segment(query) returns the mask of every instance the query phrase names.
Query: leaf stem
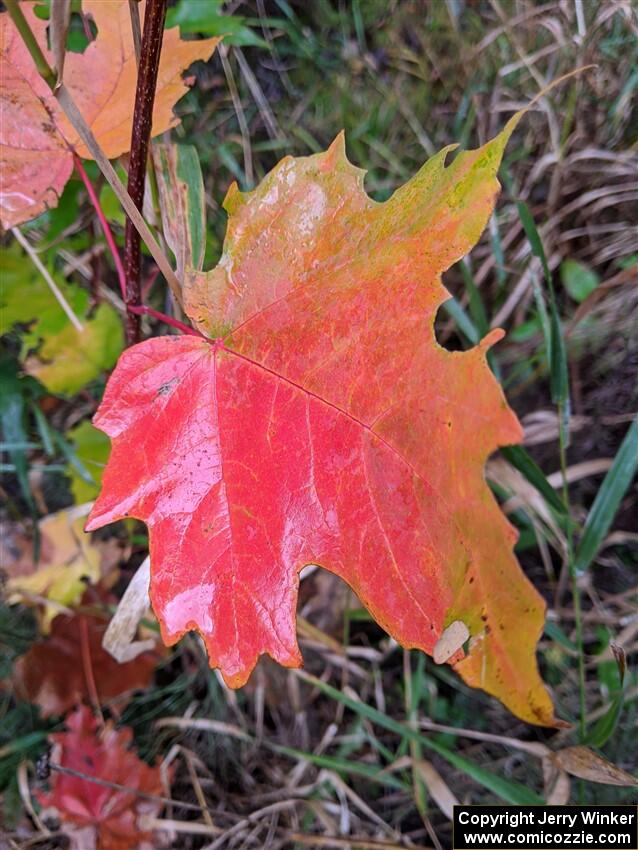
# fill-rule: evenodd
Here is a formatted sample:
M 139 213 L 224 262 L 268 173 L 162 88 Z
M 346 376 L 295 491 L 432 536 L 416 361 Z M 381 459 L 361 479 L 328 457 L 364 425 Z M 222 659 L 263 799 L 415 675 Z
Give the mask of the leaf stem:
M 73 155 L 75 167 L 79 174 L 83 182 L 96 213 L 104 234 L 107 244 L 112 255 L 118 276 L 122 298 L 125 299 L 126 287 L 126 277 L 124 268 L 121 257 L 111 230 L 102 208 L 98 197 L 79 156 L 74 151 Z
M 94 710 L 98 716 L 101 726 L 104 727 L 104 718 L 102 714 L 92 663 L 87 620 L 82 614 L 79 618 L 81 653 L 84 675 L 88 694 Z
M 179 330 L 185 334 L 197 336 L 211 343 L 212 345 L 213 341 L 196 329 L 170 316 L 145 305 L 127 305 L 127 311 L 137 316 L 148 315 L 158 319 L 166 324 Z
M 145 13 L 131 137 L 128 192 L 138 211 L 142 209 L 153 110 L 166 13 L 167 0 L 149 0 Z M 141 246 L 140 237 L 131 220 L 126 220 L 124 265 L 126 274 L 125 304 L 139 306 L 141 302 L 140 283 L 141 259 Z M 129 310 L 126 321 L 127 342 L 131 344 L 139 341 L 140 319 L 136 311 Z
M 123 300 L 126 298 L 126 275 L 120 254 L 110 227 L 102 209 L 99 199 L 78 155 L 74 153 L 74 163 L 84 183 L 103 230 L 107 244 L 111 252 L 116 268 Z M 158 319 L 168 325 L 177 329 L 186 334 L 199 336 L 204 339 L 208 339 L 197 330 L 163 313 L 141 304 L 137 305 L 125 304 L 128 313 L 132 313 L 137 316 L 148 315 Z

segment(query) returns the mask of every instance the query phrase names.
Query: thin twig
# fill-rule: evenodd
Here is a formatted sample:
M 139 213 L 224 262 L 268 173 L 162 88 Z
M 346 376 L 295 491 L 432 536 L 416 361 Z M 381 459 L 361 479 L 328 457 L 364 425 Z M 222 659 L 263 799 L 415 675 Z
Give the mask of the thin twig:
M 167 0 L 149 0 L 146 7 L 132 128 L 128 182 L 128 192 L 135 206 L 142 211 L 153 110 L 166 14 Z M 140 280 L 141 264 L 141 249 L 140 236 L 131 221 L 127 219 L 126 223 L 124 264 L 126 273 L 126 290 L 125 301 L 127 305 L 139 306 L 141 302 Z M 137 342 L 140 334 L 140 320 L 135 311 L 129 311 L 126 320 L 126 333 L 128 345 Z
M 17 227 L 12 227 L 11 232 L 16 239 L 26 252 L 40 273 L 41 273 L 54 296 L 78 333 L 82 333 L 85 328 L 73 311 L 48 271 L 33 248 Z
M 140 17 L 138 0 L 128 0 L 129 9 L 131 21 L 131 27 L 132 31 L 136 63 L 139 69 L 142 39 Z
M 218 50 L 237 117 L 241 132 L 244 161 L 244 167 L 245 179 L 248 187 L 251 187 L 254 181 L 253 165 L 252 160 L 252 151 L 250 141 L 250 135 L 243 108 L 233 73 L 231 64 L 228 59 L 228 52 L 225 44 L 220 44 Z
M 213 342 L 198 330 L 170 316 L 145 305 L 127 305 L 127 311 L 137 316 L 148 315 L 158 319 L 166 324 L 179 330 L 183 333 L 189 335 L 197 336 L 209 342 Z
M 126 277 L 121 257 L 111 230 L 105 215 L 103 211 L 98 197 L 79 156 L 75 152 L 73 153 L 75 167 L 80 175 L 96 213 L 103 231 L 108 246 L 111 252 L 118 276 L 121 294 L 123 299 L 125 298 L 126 286 Z
M 127 793 L 133 796 L 167 805 L 200 813 L 203 811 L 201 806 L 163 796 L 141 791 L 137 789 L 128 787 L 122 784 L 102 779 L 56 763 L 49 762 L 48 766 L 51 770 L 90 782 L 94 784 L 114 790 Z

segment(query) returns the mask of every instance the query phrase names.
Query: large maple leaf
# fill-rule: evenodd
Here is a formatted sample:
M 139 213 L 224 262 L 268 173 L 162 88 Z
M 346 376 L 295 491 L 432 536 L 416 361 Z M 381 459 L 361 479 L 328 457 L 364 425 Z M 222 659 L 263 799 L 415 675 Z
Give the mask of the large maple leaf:
M 294 625 L 299 570 L 315 562 L 345 579 L 380 624 L 401 644 L 432 653 L 448 625 L 462 620 L 471 636 L 466 657 L 461 649 L 449 658 L 465 681 L 498 696 L 516 715 L 539 724 L 554 725 L 552 704 L 537 671 L 535 648 L 544 620 L 544 604 L 511 554 L 515 536 L 484 480 L 485 459 L 499 446 L 520 441 L 522 430 L 486 363 L 486 351 L 502 334 L 495 330 L 470 352 L 448 352 L 436 343 L 433 324 L 438 307 L 448 297 L 439 274 L 474 246 L 492 211 L 499 186 L 495 175 L 517 114 L 496 139 L 445 164 L 450 147 L 435 156 L 385 203 L 374 203 L 363 190 L 363 172 L 347 162 L 342 136 L 324 153 L 300 159 L 285 158 L 252 193 L 231 188 L 224 203 L 230 217 L 222 258 L 213 272 L 187 274 L 184 305 L 197 327 L 214 341 L 191 337 L 154 338 L 126 351 L 115 369 L 94 422 L 112 438 L 112 454 L 87 528 L 92 529 L 125 516 L 139 517 L 149 525 L 152 569 L 151 597 L 166 643 L 173 644 L 190 628 L 203 636 L 212 666 L 219 666 L 229 686 L 242 686 L 263 651 L 288 667 L 301 664 Z
M 0 58 L 3 64 L 0 84 L 0 105 L 2 116 L 0 127 L 0 213 L 3 226 L 8 227 L 24 222 L 57 205 L 58 198 L 73 170 L 72 148 L 85 159 L 92 157 L 67 119 L 47 84 L 41 78 L 29 53 L 8 14 L 0 15 Z M 107 157 L 114 158 L 129 150 L 137 72 L 128 0 L 83 0 L 82 12 L 92 18 L 98 30 L 97 37 L 82 54 L 67 52 L 64 68 L 64 82 Z M 184 41 L 180 39 L 178 28 L 165 32 L 153 112 L 153 136 L 163 132 L 178 123 L 172 107 L 188 90 L 181 73 L 196 60 L 209 58 L 219 39 Z M 51 56 L 47 46 L 47 21 L 37 18 L 34 9 L 38 0 L 24 0 L 20 5 L 45 56 Z M 144 2 L 139 6 L 143 16 Z

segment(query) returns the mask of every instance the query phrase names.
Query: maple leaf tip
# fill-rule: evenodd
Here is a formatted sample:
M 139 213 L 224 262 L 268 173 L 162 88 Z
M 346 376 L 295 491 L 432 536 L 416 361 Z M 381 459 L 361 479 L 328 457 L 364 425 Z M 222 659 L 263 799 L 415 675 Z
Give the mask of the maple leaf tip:
M 478 343 L 479 348 L 486 353 L 490 349 L 497 343 L 505 337 L 506 333 L 504 329 L 500 328 L 494 328 L 487 333 Z

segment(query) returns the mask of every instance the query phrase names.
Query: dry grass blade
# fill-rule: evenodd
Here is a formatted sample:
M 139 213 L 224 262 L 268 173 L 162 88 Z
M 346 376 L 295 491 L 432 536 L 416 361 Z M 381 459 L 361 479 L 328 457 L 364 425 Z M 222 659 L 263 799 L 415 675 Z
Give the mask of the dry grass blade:
M 131 661 L 142 653 L 153 648 L 156 644 L 153 639 L 135 641 L 135 636 L 140 621 L 148 609 L 150 604 L 149 594 L 150 572 L 150 557 L 147 557 L 137 570 L 120 601 L 116 610 L 103 637 L 102 647 L 121 663 Z
M 28 241 L 22 234 L 18 228 L 11 228 L 11 233 L 23 248 L 46 282 L 52 293 L 78 333 L 82 333 L 85 328 L 73 311 L 48 271 L 41 261 L 39 257 Z
M 334 848 L 338 850 L 404 850 L 408 847 L 412 850 L 432 850 L 432 848 L 414 844 L 399 844 L 378 840 L 373 840 L 355 836 L 343 838 L 315 835 L 306 835 L 295 832 L 289 832 L 286 837 L 291 841 L 306 846 L 317 848 Z
M 145 221 L 131 199 L 110 162 L 106 157 L 65 86 L 62 82 L 56 93 L 57 99 L 69 120 L 90 152 L 122 205 L 128 217 L 133 223 L 147 246 L 175 296 L 179 297 L 180 285 L 171 266 Z
M 626 787 L 638 786 L 638 779 L 595 753 L 587 747 L 578 745 L 560 750 L 552 755 L 552 761 L 560 769 L 576 777 L 597 783 Z
M 142 34 L 139 10 L 139 0 L 128 0 L 131 23 L 136 62 L 139 68 L 140 56 L 141 52 Z
M 224 832 L 214 841 L 203 848 L 203 850 L 219 850 L 219 848 L 226 846 L 228 841 L 235 836 L 241 833 L 250 827 L 260 823 L 267 815 L 287 810 L 305 801 L 302 799 L 290 799 L 271 804 L 255 811 Z
M 71 11 L 71 0 L 52 0 L 50 10 L 50 18 L 49 33 L 51 48 L 53 54 L 58 86 L 62 83 L 63 77 L 64 62 L 66 53 L 67 36 L 69 27 Z
M 416 770 L 426 786 L 431 797 L 448 819 L 452 820 L 453 816 L 453 807 L 460 802 L 457 798 L 441 775 L 430 761 L 420 759 L 415 764 Z
M 568 803 L 571 791 L 571 783 L 568 774 L 563 770 L 558 768 L 550 758 L 543 758 L 542 763 L 546 801 L 548 805 L 564 805 Z

